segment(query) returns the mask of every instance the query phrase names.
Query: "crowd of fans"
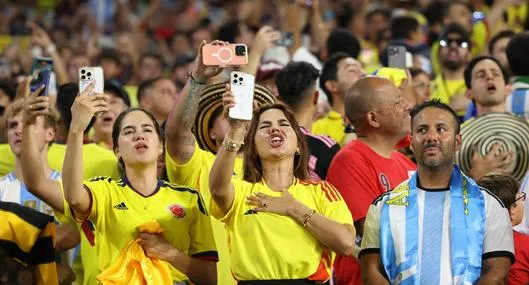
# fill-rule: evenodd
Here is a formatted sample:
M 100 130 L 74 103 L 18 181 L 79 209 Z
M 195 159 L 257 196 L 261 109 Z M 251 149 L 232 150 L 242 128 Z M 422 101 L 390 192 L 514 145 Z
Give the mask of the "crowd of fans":
M 521 0 L 309 0 L 39 0 L 13 2 L 0 9 L 0 284 L 285 284 L 529 284 L 529 167 L 529 32 L 529 2 Z M 228 114 L 237 102 L 230 86 L 230 72 L 237 71 L 255 76 L 253 118 L 249 121 L 231 118 Z M 246 44 L 248 63 L 240 66 L 205 66 L 204 45 L 224 46 L 233 43 Z M 95 92 L 97 82 L 80 90 L 80 67 L 102 67 L 104 92 Z M 51 74 L 44 87 L 34 88 L 36 63 L 50 60 Z

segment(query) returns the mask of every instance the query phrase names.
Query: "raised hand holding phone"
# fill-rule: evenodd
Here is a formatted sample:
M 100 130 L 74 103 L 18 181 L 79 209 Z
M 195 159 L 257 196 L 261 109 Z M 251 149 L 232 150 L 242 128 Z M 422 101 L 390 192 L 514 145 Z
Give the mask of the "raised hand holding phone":
M 96 93 L 104 93 L 104 78 L 103 69 L 100 67 L 82 67 L 78 69 L 79 77 L 79 91 L 80 95 L 91 83 L 94 83 L 93 91 Z
M 204 65 L 209 66 L 235 66 L 246 65 L 248 62 L 248 47 L 244 44 L 225 44 L 221 45 L 215 44 L 206 44 L 202 46 L 202 61 Z
M 195 61 L 196 65 L 195 69 L 192 73 L 193 78 L 198 81 L 199 84 L 206 84 L 207 80 L 217 75 L 222 72 L 223 68 L 215 65 L 211 66 L 204 64 L 204 51 L 203 47 L 207 45 L 222 46 L 228 45 L 229 43 L 216 40 L 208 44 L 203 40 L 198 51 L 198 55 Z
M 93 116 L 97 113 L 102 113 L 108 111 L 108 96 L 102 93 L 98 93 L 94 92 L 94 83 L 90 83 L 76 98 L 71 108 L 72 119 L 71 123 L 70 132 L 83 132 L 88 126 Z
M 253 98 L 254 92 L 255 78 L 253 75 L 236 71 L 232 71 L 230 78 L 230 89 L 235 101 L 235 105 L 230 109 L 228 114 L 230 118 L 242 120 L 251 120 L 253 111 Z

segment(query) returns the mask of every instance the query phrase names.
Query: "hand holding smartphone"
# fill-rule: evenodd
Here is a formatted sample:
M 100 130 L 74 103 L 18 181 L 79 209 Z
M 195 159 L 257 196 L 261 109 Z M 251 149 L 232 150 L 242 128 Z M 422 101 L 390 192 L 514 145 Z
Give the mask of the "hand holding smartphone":
M 31 74 L 33 78 L 30 84 L 30 91 L 34 92 L 40 88 L 40 87 L 45 86 L 45 88 L 40 92 L 39 96 L 47 96 L 48 94 L 49 87 L 51 74 L 53 69 L 53 60 L 50 58 L 38 57 L 34 57 L 32 65 Z
M 79 79 L 79 95 L 90 85 L 90 83 L 94 82 L 94 87 L 93 91 L 96 93 L 104 93 L 104 80 L 103 69 L 100 67 L 82 67 L 78 69 Z
M 204 65 L 209 66 L 229 66 L 246 65 L 248 62 L 248 49 L 246 45 L 242 44 L 215 45 L 212 44 L 207 44 L 202 47 L 202 61 Z
M 232 71 L 230 78 L 230 82 L 231 92 L 234 97 L 235 101 L 235 107 L 230 108 L 228 114 L 230 118 L 242 120 L 251 120 L 253 112 L 253 102 L 255 79 L 254 75 L 236 71 Z

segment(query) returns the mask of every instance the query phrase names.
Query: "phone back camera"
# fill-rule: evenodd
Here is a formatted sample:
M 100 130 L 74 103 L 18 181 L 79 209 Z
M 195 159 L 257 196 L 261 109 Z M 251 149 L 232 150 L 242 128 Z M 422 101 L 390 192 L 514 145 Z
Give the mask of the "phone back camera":
M 86 71 L 83 69 L 81 69 L 81 74 L 85 74 Z
M 87 75 L 89 78 L 91 76 L 91 72 L 88 72 Z
M 242 45 L 237 45 L 235 48 L 235 52 L 236 56 L 242 56 L 246 55 L 246 47 Z
M 238 82 L 237 79 L 234 79 L 233 82 L 235 84 L 239 83 Z
M 85 80 L 86 78 L 85 74 L 84 76 L 83 74 L 81 77 L 82 80 Z
M 392 47 L 388 49 L 388 54 L 389 56 L 393 56 L 398 54 L 398 48 Z

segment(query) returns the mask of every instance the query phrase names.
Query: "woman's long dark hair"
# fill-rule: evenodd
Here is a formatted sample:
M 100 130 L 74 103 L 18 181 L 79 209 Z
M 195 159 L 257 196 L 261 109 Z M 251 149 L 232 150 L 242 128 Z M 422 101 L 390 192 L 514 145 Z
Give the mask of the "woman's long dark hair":
M 131 108 L 126 110 L 119 114 L 114 123 L 112 132 L 113 150 L 115 154 L 118 144 L 118 140 L 122 125 L 123 119 L 130 113 L 136 111 L 140 111 L 144 113 L 151 119 L 159 139 L 162 146 L 164 146 L 164 139 L 161 134 L 160 126 L 154 116 L 151 112 L 145 109 L 141 108 Z M 122 158 L 118 158 L 118 167 L 119 173 L 122 178 L 126 177 L 125 166 L 124 162 L 123 162 Z
M 308 162 L 308 150 L 305 137 L 300 128 L 292 112 L 286 105 L 277 103 L 273 104 L 265 105 L 255 111 L 254 112 L 250 127 L 247 135 L 245 139 L 245 145 L 243 171 L 243 179 L 249 182 L 254 183 L 259 182 L 263 176 L 263 170 L 261 160 L 258 155 L 255 144 L 255 134 L 256 134 L 260 117 L 264 112 L 272 109 L 276 109 L 282 111 L 292 127 L 296 135 L 298 143 L 299 153 L 296 153 L 294 159 L 294 176 L 299 179 L 304 180 L 309 179 Z

